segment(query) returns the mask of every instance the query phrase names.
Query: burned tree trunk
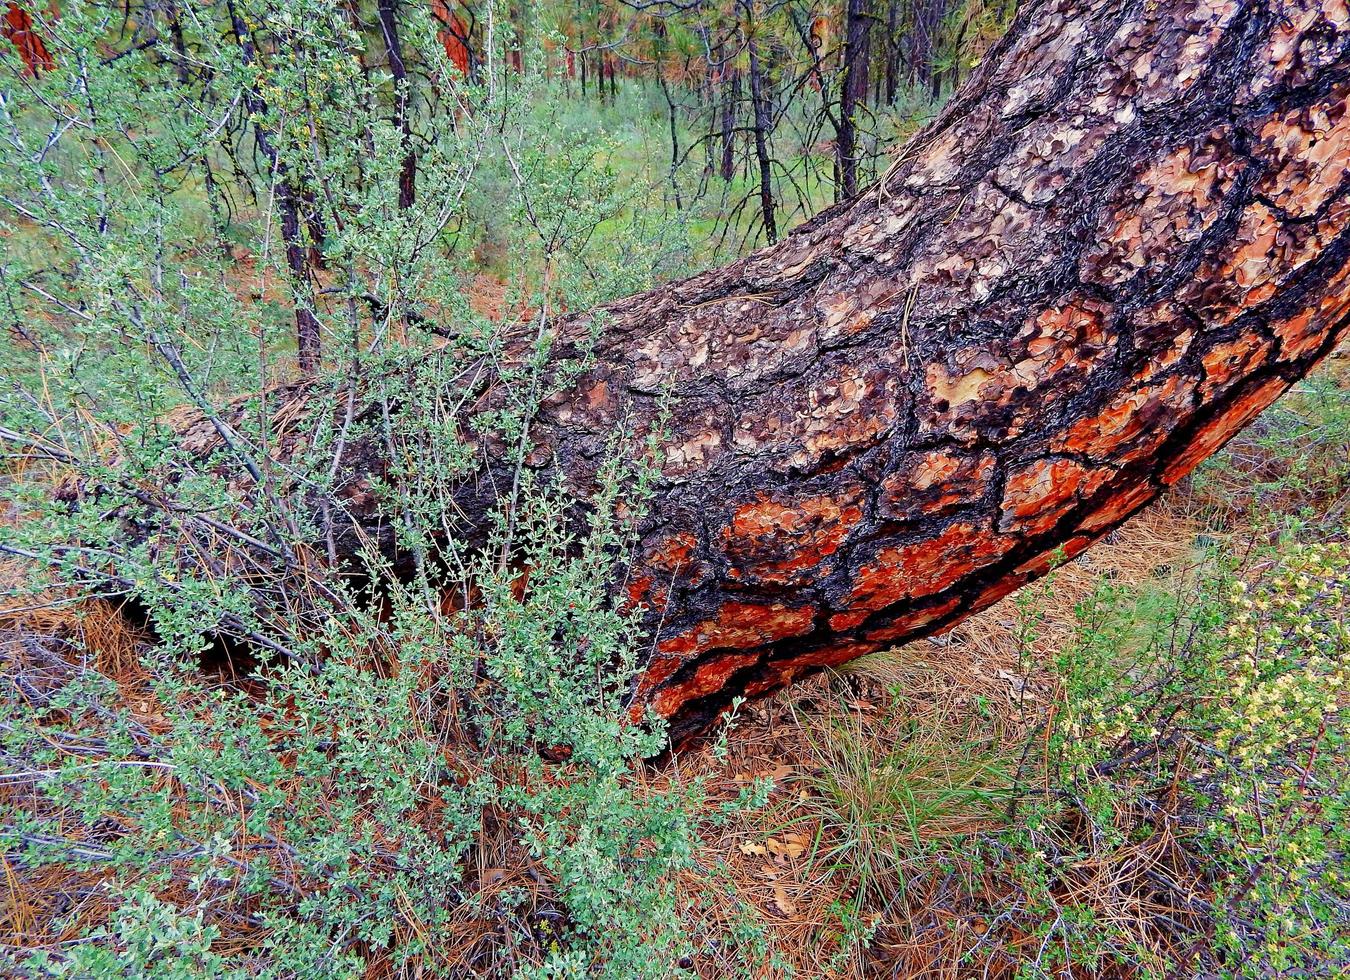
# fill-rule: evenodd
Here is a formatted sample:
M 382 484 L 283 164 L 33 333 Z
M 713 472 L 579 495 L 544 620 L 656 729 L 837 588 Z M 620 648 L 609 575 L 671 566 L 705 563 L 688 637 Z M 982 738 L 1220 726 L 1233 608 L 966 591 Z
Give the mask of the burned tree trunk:
M 746 43 L 755 150 L 758 169 L 760 212 L 764 232 L 768 242 L 775 243 L 778 239 L 775 211 L 776 206 L 772 192 L 772 165 L 768 150 L 768 135 L 772 124 L 762 64 L 754 31 L 753 14 L 747 6 L 747 38 Z
M 946 628 L 1048 570 L 1056 554 L 1073 557 L 1187 474 L 1332 349 L 1350 322 L 1350 16 L 1344 0 L 1035 0 L 945 110 L 876 186 L 747 259 L 609 306 L 604 331 L 587 369 L 533 421 L 539 444 L 528 462 L 585 494 L 614 425 L 655 425 L 662 403 L 672 406 L 660 483 L 627 584 L 626 601 L 644 604 L 655 635 L 653 653 L 634 691 L 633 709 L 669 717 L 676 740 L 709 724 L 735 695 L 759 695 L 827 666 Z M 582 358 L 591 318 L 580 314 L 557 324 L 559 358 Z M 490 504 L 485 479 L 456 492 L 463 513 L 482 514 Z

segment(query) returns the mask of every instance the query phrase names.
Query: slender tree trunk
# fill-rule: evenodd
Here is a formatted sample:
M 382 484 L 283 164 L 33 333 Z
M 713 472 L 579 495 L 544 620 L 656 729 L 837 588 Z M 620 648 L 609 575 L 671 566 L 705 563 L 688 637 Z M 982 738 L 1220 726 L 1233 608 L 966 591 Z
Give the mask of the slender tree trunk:
M 708 97 L 709 119 L 707 136 L 708 160 L 708 174 L 721 173 L 720 150 L 725 138 L 725 122 L 723 111 L 725 96 L 727 66 L 722 45 L 711 47 L 708 63 Z
M 289 183 L 282 178 L 277 182 L 276 203 L 280 216 L 288 268 L 294 282 L 298 300 L 296 308 L 297 344 L 297 360 L 300 371 L 305 374 L 315 374 L 321 366 L 322 344 L 320 326 L 312 306 L 312 291 L 309 284 L 309 262 L 300 219 L 297 196 Z
M 294 291 L 298 366 L 303 374 L 315 374 L 321 366 L 321 330 L 314 308 L 309 264 L 300 209 L 300 193 L 294 185 L 288 168 L 280 158 L 268 132 L 261 127 L 255 126 L 254 135 L 260 150 L 271 165 L 275 207 L 280 218 L 285 253 Z M 231 0 L 228 4 L 231 27 L 245 64 L 250 66 L 256 62 L 256 53 L 248 28 Z M 256 87 L 249 87 L 244 94 L 245 105 L 256 119 L 266 114 L 266 103 Z
M 885 78 L 885 103 L 893 106 L 897 94 L 899 58 L 898 32 L 900 0 L 887 0 L 887 15 L 884 74 Z
M 869 65 L 870 27 L 871 21 L 865 0 L 846 0 L 845 41 L 840 96 L 840 117 L 836 143 L 840 194 L 845 199 L 855 197 L 858 191 L 858 179 L 857 114 L 859 106 L 865 102 Z
M 395 90 L 394 105 L 394 123 L 400 133 L 403 155 L 399 179 L 399 196 L 398 205 L 401 210 L 409 208 L 415 203 L 416 157 L 412 147 L 409 113 L 409 101 L 411 97 L 410 81 L 406 68 L 398 28 L 398 0 L 377 0 L 377 12 Z
M 936 62 L 942 53 L 941 48 L 944 31 L 944 24 L 947 14 L 947 0 L 932 0 L 931 21 L 931 35 L 929 59 L 929 73 L 930 97 L 936 101 L 941 94 L 944 73 Z
M 599 342 L 590 342 L 595 314 L 576 314 L 557 323 L 557 372 L 576 370 L 531 423 L 539 445 L 529 463 L 584 501 L 615 426 L 659 434 L 660 474 L 621 596 L 645 611 L 654 649 L 632 692 L 632 711 L 669 717 L 676 740 L 705 728 L 737 695 L 758 696 L 824 667 L 944 629 L 1079 553 L 1190 472 L 1335 347 L 1350 326 L 1350 18 L 1322 0 L 1029 0 L 972 77 L 877 186 L 746 259 L 605 307 Z M 369 485 L 391 472 L 377 439 L 350 444 L 341 464 L 344 513 L 370 537 L 338 532 L 338 550 L 352 554 L 364 539 L 398 550 Z M 496 482 L 509 484 L 509 465 L 484 442 L 482 476 L 446 490 L 466 517 L 465 535 L 487 535 Z M 331 411 L 331 397 L 305 382 L 271 397 L 285 414 Z M 202 455 L 221 445 L 209 421 L 185 427 L 183 446 Z M 478 405 L 489 409 L 506 396 L 485 378 Z
M 676 104 L 665 78 L 658 73 L 658 83 L 667 104 L 669 131 L 671 142 L 671 160 L 669 168 L 669 179 L 676 211 L 683 209 L 678 180 L 678 169 L 680 154 L 677 121 Z
M 775 204 L 772 192 L 772 167 L 767 145 L 768 133 L 771 126 L 771 117 L 764 89 L 764 82 L 753 23 L 750 22 L 747 44 L 750 90 L 754 122 L 754 135 L 759 174 L 759 191 L 761 218 L 767 240 L 771 243 L 777 242 L 778 235 L 775 214 Z
M 735 176 L 735 160 L 737 109 L 740 98 L 740 75 L 735 68 L 728 66 L 723 69 L 723 95 L 721 111 L 721 177 L 724 182 L 731 182 Z

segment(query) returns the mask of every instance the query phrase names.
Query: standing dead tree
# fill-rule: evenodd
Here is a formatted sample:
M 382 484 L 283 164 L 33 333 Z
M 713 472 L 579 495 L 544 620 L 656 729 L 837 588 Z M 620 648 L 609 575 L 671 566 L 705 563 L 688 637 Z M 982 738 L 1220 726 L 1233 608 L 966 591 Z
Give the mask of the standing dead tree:
M 664 406 L 671 414 L 660 449 L 662 471 L 623 599 L 645 606 L 655 636 L 653 653 L 633 693 L 633 708 L 671 718 L 674 739 L 702 729 L 738 695 L 757 696 L 824 667 L 946 628 L 1083 550 L 1189 473 L 1330 351 L 1350 323 L 1350 27 L 1346 0 L 1033 0 L 938 119 L 920 134 L 874 187 L 743 260 L 608 306 L 598 345 L 588 343 L 594 314 L 573 315 L 556 323 L 557 370 L 583 368 L 536 416 L 530 465 L 585 497 L 616 425 L 657 431 Z M 387 469 L 378 446 L 348 445 L 342 464 L 351 516 L 374 534 L 378 513 L 359 488 Z M 452 491 L 471 531 L 495 503 L 489 487 L 511 480 L 485 445 L 483 477 Z M 303 382 L 275 396 L 279 412 L 301 412 L 313 389 Z M 204 454 L 219 444 L 206 422 L 185 431 L 185 444 Z M 490 380 L 479 391 L 480 408 L 502 396 Z

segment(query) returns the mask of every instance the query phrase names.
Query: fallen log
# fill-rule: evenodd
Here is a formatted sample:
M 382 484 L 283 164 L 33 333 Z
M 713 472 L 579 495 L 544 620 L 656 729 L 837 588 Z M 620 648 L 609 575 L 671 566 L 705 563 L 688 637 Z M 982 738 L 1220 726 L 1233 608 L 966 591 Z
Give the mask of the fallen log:
M 646 610 L 656 643 L 632 697 L 635 714 L 651 709 L 670 720 L 675 740 L 705 728 L 738 695 L 755 696 L 861 655 L 943 630 L 1090 546 L 1191 471 L 1332 350 L 1350 322 L 1350 16 L 1345 0 L 1031 0 L 970 80 L 872 188 L 743 260 L 555 324 L 556 370 L 593 358 L 533 419 L 530 466 L 586 495 L 616 425 L 651 431 L 668 408 L 659 482 L 626 589 Z M 362 488 L 385 467 L 377 451 L 351 450 L 343 464 L 345 495 L 357 522 L 363 519 Z M 485 477 L 454 492 L 471 525 L 497 501 Z M 218 432 L 201 421 L 183 436 L 196 453 L 221 448 Z M 294 410 L 312 391 L 305 383 L 277 394 L 278 411 Z M 594 347 L 587 340 L 599 314 L 604 326 Z

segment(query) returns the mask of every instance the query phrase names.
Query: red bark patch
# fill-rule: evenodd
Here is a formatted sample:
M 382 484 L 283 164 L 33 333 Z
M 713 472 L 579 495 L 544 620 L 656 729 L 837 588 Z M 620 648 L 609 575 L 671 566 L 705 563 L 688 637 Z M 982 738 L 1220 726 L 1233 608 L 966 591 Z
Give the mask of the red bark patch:
M 644 563 L 656 586 L 663 587 L 677 581 L 684 587 L 695 587 L 707 581 L 713 575 L 710 566 L 699 554 L 699 540 L 692 532 L 677 532 L 660 539 L 648 546 Z
M 731 601 L 722 605 L 715 619 L 705 620 L 681 634 L 667 638 L 660 643 L 658 649 L 664 655 L 690 656 L 716 649 L 748 649 L 809 632 L 814 619 L 814 607 L 790 607 L 781 603 L 757 604 Z
M 947 513 L 959 506 L 977 501 L 986 490 L 995 465 L 995 456 L 987 452 L 976 455 L 933 452 L 907 454 L 897 461 L 894 472 L 881 482 L 878 513 L 887 520 L 911 521 L 930 516 Z
M 1170 486 L 1184 477 L 1201 462 L 1217 451 L 1239 430 L 1276 399 L 1288 386 L 1289 382 L 1276 376 L 1266 380 L 1225 408 L 1196 435 L 1187 450 L 1165 469 L 1161 480 Z
M 795 657 L 789 661 L 768 665 L 761 675 L 745 687 L 746 697 L 754 697 L 788 684 L 810 670 L 839 666 L 875 650 L 875 645 L 868 643 L 844 643 Z
M 835 553 L 862 515 L 858 494 L 850 490 L 836 496 L 825 495 L 783 500 L 764 495 L 736 511 L 730 524 L 721 534 L 722 547 L 730 562 L 729 577 L 734 580 L 784 584 L 799 583 L 811 577 L 805 573 L 819 566 Z
M 958 522 L 949 526 L 935 538 L 914 543 L 881 549 L 872 561 L 861 566 L 855 575 L 853 588 L 842 614 L 879 610 L 909 598 L 936 594 L 1009 550 L 1014 542 L 968 523 Z
M 1123 464 L 1145 457 L 1159 446 L 1170 433 L 1188 405 L 1194 388 L 1194 380 L 1174 375 L 1156 384 L 1117 395 L 1100 413 L 1083 419 L 1052 441 L 1051 449 L 1083 455 L 1104 462 L 1111 460 Z
M 1089 534 L 1095 534 L 1119 524 L 1131 514 L 1154 498 L 1157 492 L 1151 483 L 1141 482 L 1127 489 L 1117 491 L 1109 496 L 1103 507 L 1097 510 L 1082 523 L 1081 530 Z
M 1111 469 L 1090 469 L 1072 459 L 1040 459 L 1012 472 L 1006 483 L 999 527 L 1001 531 L 1014 531 L 1020 535 L 1033 536 L 1049 530 L 1082 500 L 1100 488 L 1115 472 Z
M 878 644 L 900 642 L 908 639 L 952 612 L 960 605 L 961 599 L 957 597 L 931 609 L 925 610 L 901 617 L 892 623 L 867 633 L 865 637 L 870 644 Z
M 1299 361 L 1313 353 L 1325 343 L 1327 326 L 1337 324 L 1350 314 L 1350 264 L 1341 269 L 1326 285 L 1323 294 L 1291 318 L 1273 325 L 1273 330 L 1281 343 L 1279 361 Z
M 699 666 L 692 678 L 685 682 L 660 691 L 652 701 L 652 707 L 661 717 L 670 717 L 686 702 L 722 690 L 730 676 L 741 668 L 754 662 L 758 658 L 756 653 L 725 654 L 712 658 Z
M 1217 344 L 1204 354 L 1202 361 L 1205 371 L 1205 377 L 1200 386 L 1201 399 L 1208 399 L 1217 393 L 1226 389 L 1235 381 L 1244 377 L 1266 360 L 1269 352 L 1269 343 L 1258 334 L 1246 334 L 1228 342 Z

